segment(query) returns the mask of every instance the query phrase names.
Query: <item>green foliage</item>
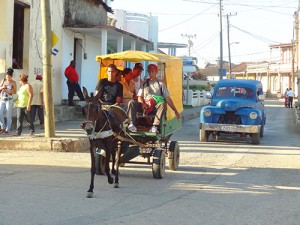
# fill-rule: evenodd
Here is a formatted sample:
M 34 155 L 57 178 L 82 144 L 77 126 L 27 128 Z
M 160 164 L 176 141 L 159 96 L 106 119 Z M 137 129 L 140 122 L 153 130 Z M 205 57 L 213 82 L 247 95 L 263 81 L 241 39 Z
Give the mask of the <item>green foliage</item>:
M 189 85 L 189 90 L 195 90 L 193 91 L 200 90 L 198 91 L 206 90 L 207 89 L 207 85 Z M 187 90 L 187 85 L 183 85 L 183 89 Z M 210 85 L 213 87 L 216 85 L 214 84 Z
M 206 85 L 189 85 L 189 90 L 200 90 L 198 91 L 205 90 L 206 89 Z M 187 89 L 187 85 L 185 85 L 182 87 L 186 90 Z
M 191 105 L 183 105 L 184 110 L 185 109 L 188 109 L 195 108 Z

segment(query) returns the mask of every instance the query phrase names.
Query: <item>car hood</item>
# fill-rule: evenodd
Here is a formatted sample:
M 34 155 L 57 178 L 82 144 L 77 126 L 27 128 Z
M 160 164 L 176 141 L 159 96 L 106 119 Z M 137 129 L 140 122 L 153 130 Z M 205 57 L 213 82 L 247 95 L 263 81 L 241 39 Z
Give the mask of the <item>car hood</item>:
M 225 110 L 226 111 L 235 111 L 240 108 L 255 108 L 256 102 L 251 101 L 239 100 L 221 100 L 217 101 L 213 101 L 211 105 L 219 107 Z

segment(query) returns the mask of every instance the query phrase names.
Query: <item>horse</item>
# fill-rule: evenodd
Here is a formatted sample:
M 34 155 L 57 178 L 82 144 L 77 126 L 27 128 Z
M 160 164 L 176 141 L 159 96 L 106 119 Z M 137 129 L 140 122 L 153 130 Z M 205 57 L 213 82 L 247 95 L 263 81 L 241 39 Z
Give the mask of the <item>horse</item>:
M 89 96 L 86 88 L 83 86 L 83 94 L 85 98 L 85 104 L 82 108 L 86 118 L 81 125 L 81 126 L 89 137 L 90 146 L 91 168 L 91 179 L 88 191 L 87 192 L 87 197 L 92 199 L 93 195 L 94 183 L 94 179 L 96 172 L 96 156 L 95 156 L 97 148 L 105 150 L 105 172 L 107 176 L 109 185 L 114 183 L 114 188 L 119 188 L 119 161 L 121 153 L 121 145 L 118 137 L 125 137 L 127 132 L 126 131 L 128 124 L 128 118 L 126 112 L 122 108 L 115 106 L 105 106 L 99 102 L 99 93 L 95 96 Z M 109 164 L 112 156 L 112 169 L 111 172 Z M 111 176 L 110 172 L 114 175 L 115 179 Z

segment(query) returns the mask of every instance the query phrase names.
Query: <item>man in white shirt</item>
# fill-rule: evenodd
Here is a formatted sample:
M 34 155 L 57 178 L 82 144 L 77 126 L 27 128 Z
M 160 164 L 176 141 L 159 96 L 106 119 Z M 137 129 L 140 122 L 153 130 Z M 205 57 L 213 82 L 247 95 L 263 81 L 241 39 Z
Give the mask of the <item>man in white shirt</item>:
M 40 128 L 43 129 L 44 129 L 44 113 L 43 104 L 44 106 L 43 99 L 43 87 L 42 76 L 41 74 L 37 74 L 36 76 L 36 80 L 31 83 L 31 84 L 33 91 L 33 97 L 31 105 L 31 111 L 30 111 L 32 122 L 34 123 L 36 115 L 37 112 L 38 116 L 40 124 Z
M 287 92 L 288 102 L 288 108 L 293 108 L 292 104 L 293 106 L 293 100 L 294 96 L 295 96 L 293 91 L 291 87 Z

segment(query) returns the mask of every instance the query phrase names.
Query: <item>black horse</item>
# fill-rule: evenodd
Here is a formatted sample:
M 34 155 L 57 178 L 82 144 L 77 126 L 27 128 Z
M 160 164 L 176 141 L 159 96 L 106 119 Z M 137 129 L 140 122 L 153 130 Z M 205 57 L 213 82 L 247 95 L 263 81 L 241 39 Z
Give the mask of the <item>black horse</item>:
M 85 130 L 87 135 L 89 135 L 90 146 L 91 164 L 91 179 L 89 188 L 87 196 L 89 198 L 93 198 L 94 180 L 96 169 L 96 149 L 102 149 L 106 152 L 105 161 L 105 172 L 107 176 L 109 184 L 114 184 L 115 189 L 119 187 L 119 161 L 121 153 L 121 145 L 119 139 L 116 137 L 126 136 L 127 120 L 128 122 L 127 116 L 124 110 L 119 107 L 115 106 L 108 106 L 100 104 L 98 95 L 94 96 L 89 96 L 85 87 L 83 87 L 83 93 L 86 102 L 83 108 L 83 111 L 87 119 L 82 123 L 82 128 Z M 111 158 L 113 162 L 112 165 L 112 169 L 111 172 L 109 164 Z M 110 171 L 115 177 L 115 179 L 112 177 Z

